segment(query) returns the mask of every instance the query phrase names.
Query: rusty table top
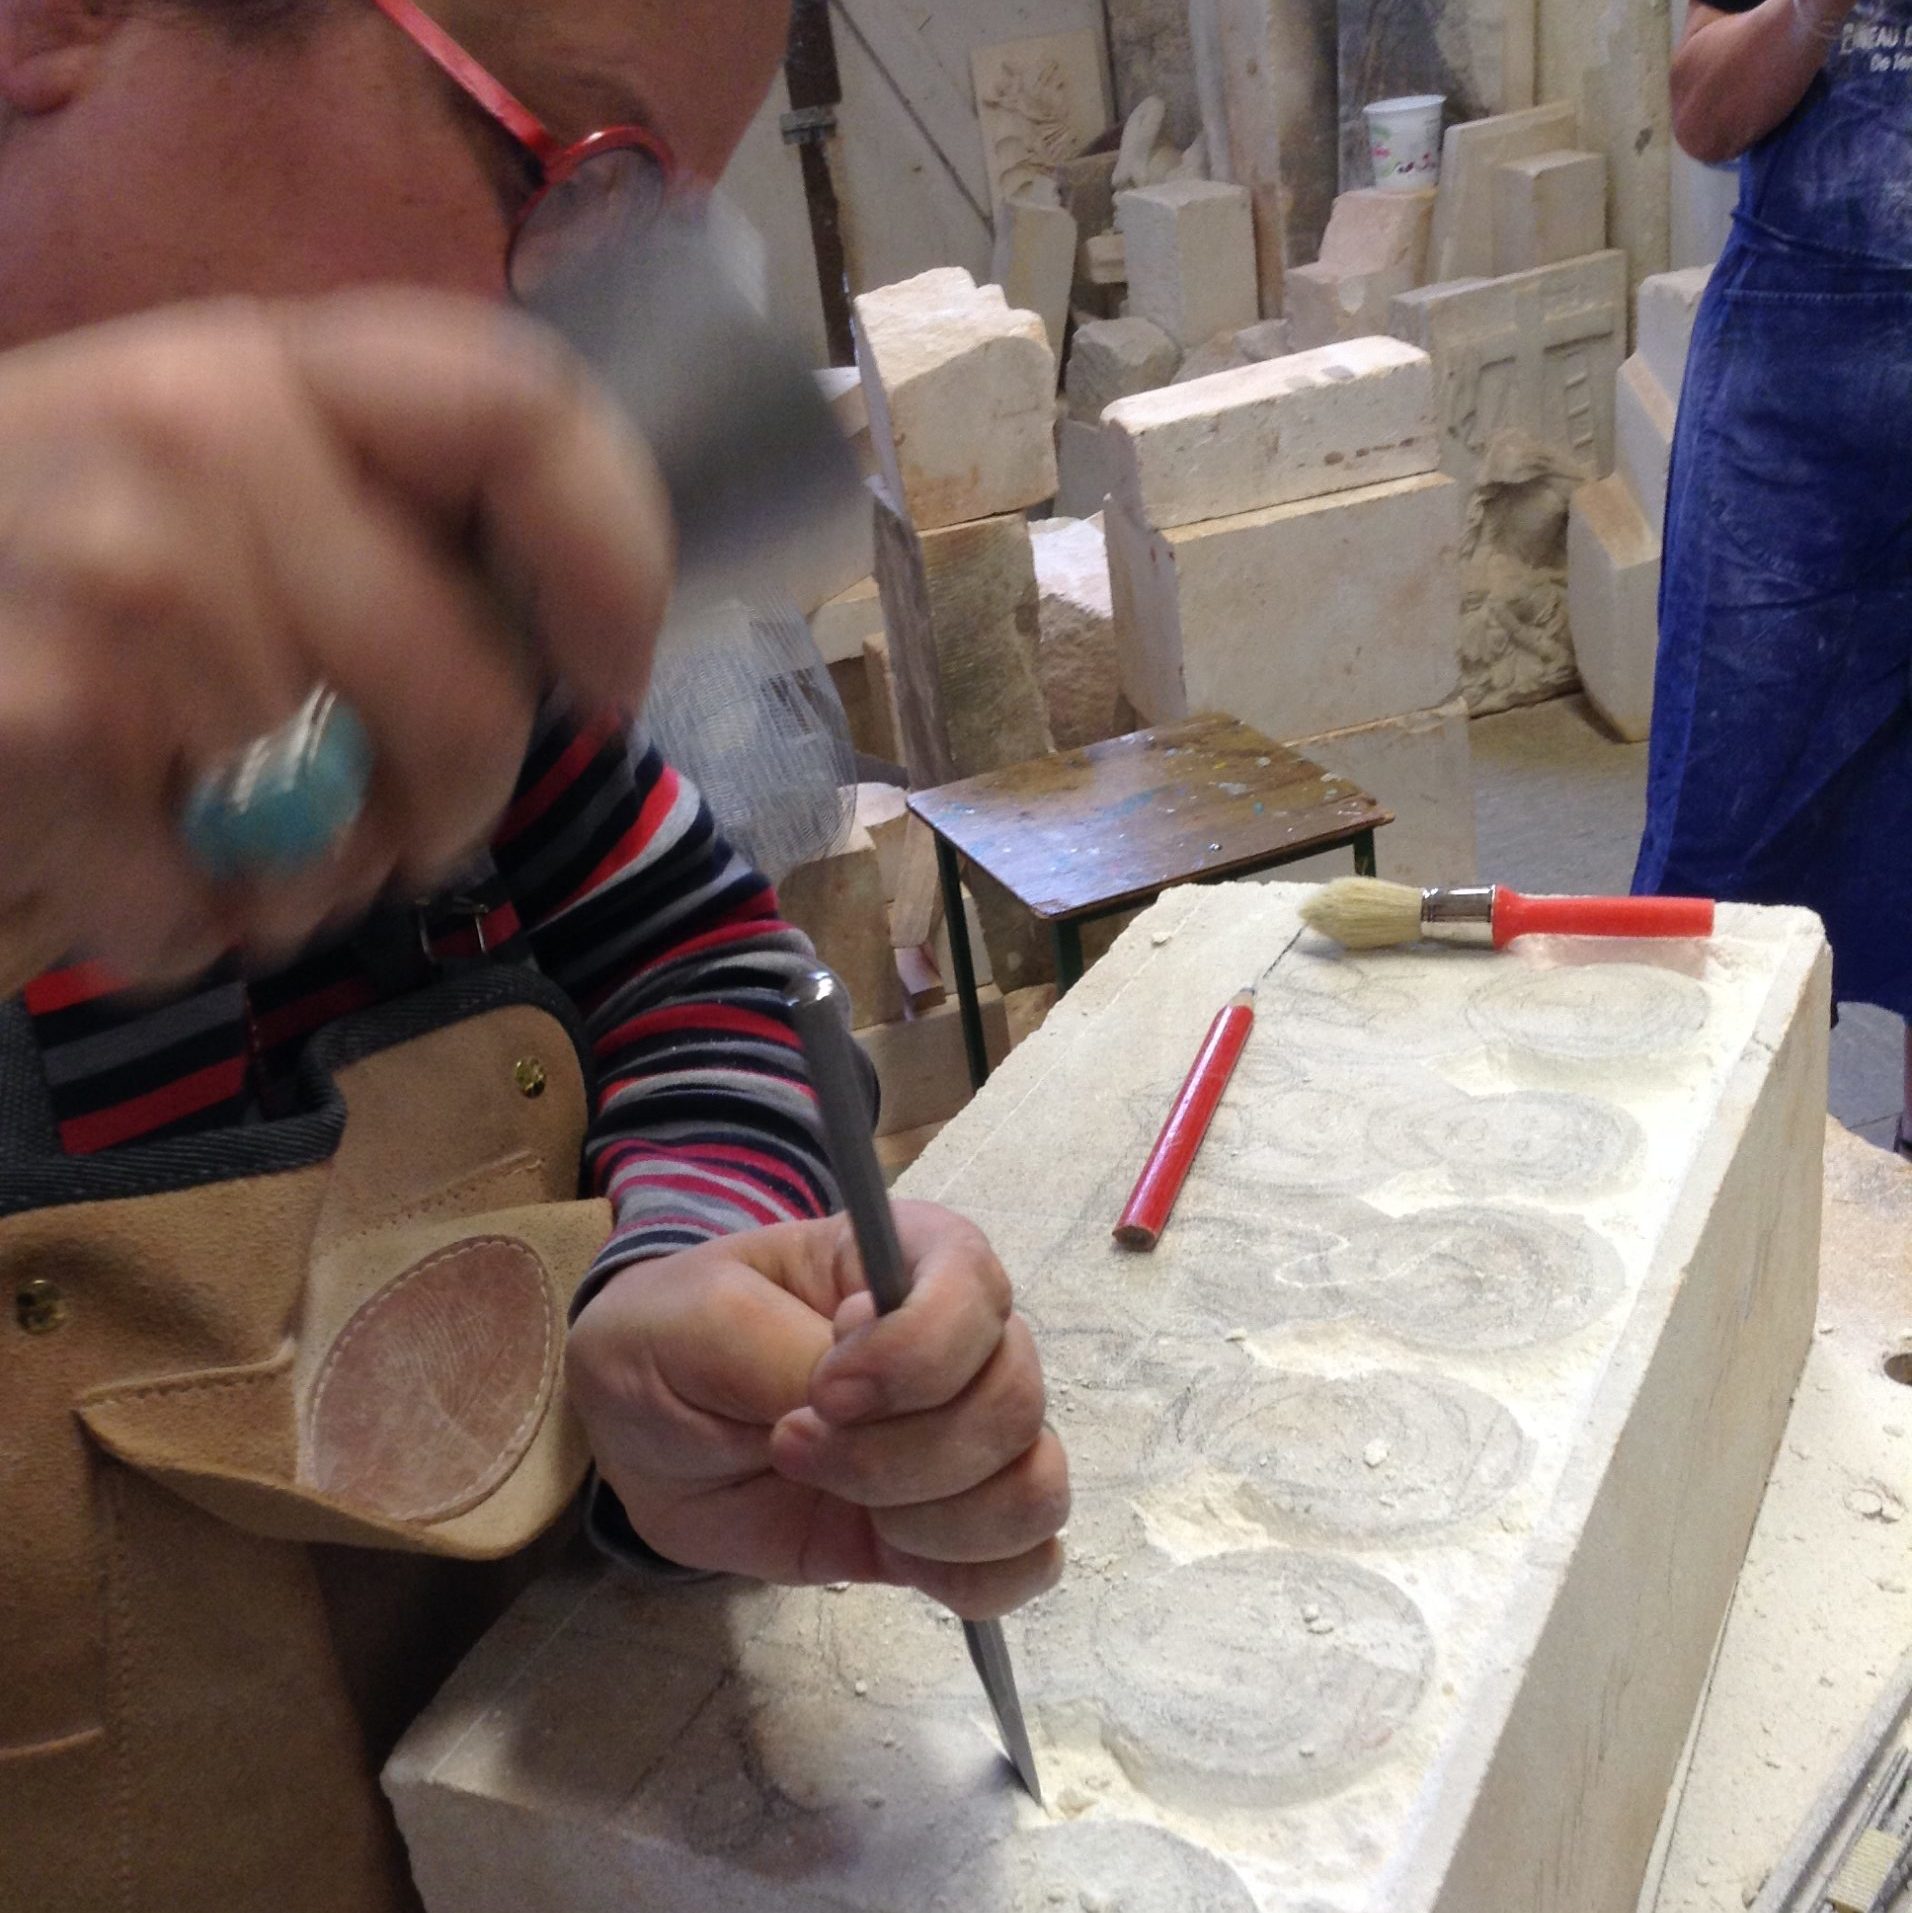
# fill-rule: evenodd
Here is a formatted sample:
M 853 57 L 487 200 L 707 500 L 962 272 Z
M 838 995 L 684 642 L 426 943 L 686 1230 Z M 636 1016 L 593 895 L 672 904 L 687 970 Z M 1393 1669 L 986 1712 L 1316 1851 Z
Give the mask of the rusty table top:
M 1358 787 L 1234 719 L 1201 716 L 916 793 L 909 800 L 913 813 L 1045 921 L 1100 915 L 1179 884 L 1246 874 L 1283 859 L 1341 847 L 1393 821 L 1392 815 Z

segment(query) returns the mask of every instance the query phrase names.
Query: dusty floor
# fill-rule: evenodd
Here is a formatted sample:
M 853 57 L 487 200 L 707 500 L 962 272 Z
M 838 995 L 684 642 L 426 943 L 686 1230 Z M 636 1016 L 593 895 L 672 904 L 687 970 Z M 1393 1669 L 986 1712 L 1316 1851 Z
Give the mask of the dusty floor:
M 1472 728 L 1482 877 L 1539 890 L 1600 892 L 1626 889 L 1643 816 L 1646 748 L 1616 743 L 1577 697 L 1477 721 Z M 1901 1041 L 1899 1020 L 1865 1005 L 1844 1009 L 1832 1039 L 1830 1112 L 1881 1148 L 1890 1146 L 1901 1101 Z

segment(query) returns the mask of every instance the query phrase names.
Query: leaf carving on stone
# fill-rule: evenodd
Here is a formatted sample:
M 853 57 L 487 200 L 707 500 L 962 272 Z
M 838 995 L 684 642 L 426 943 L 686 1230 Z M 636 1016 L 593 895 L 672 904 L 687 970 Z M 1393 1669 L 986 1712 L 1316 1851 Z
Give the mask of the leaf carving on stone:
M 1040 174 L 1044 167 L 1075 157 L 1081 140 L 1074 124 L 1071 78 L 1062 60 L 1047 56 L 1032 63 L 1007 61 L 981 99 L 980 106 L 1014 123 L 992 134 L 992 146 L 1001 170 L 1000 188 L 1005 197 Z

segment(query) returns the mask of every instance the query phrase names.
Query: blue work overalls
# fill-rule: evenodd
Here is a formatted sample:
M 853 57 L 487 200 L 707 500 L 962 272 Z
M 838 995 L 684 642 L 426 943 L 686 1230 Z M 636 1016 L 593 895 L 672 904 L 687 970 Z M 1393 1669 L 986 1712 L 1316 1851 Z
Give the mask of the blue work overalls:
M 1836 996 L 1912 1011 L 1912 0 L 1862 0 L 1800 108 L 1748 155 L 1733 236 L 1706 292 L 1693 341 L 1673 452 L 1645 836 L 1635 882 L 1638 890 L 1810 906 L 1824 918 L 1834 947 Z

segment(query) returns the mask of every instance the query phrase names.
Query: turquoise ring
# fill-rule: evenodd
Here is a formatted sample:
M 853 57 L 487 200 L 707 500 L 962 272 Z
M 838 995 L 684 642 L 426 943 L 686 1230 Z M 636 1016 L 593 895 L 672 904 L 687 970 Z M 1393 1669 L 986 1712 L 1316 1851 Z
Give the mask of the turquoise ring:
M 286 725 L 246 747 L 235 759 L 202 775 L 181 807 L 178 826 L 189 855 L 214 881 L 267 880 L 295 875 L 325 858 L 341 844 L 365 809 L 375 756 L 371 740 L 358 714 L 328 687 L 320 686 Z

